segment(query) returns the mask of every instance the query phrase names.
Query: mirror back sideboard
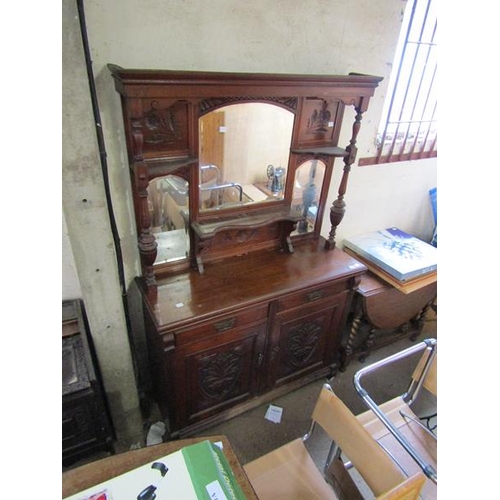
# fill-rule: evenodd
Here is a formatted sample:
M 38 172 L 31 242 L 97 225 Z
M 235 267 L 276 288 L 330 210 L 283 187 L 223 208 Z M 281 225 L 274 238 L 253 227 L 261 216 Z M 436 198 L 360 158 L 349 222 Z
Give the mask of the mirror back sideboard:
M 173 436 L 186 436 L 248 410 L 321 377 L 332 376 L 339 367 L 342 333 L 352 298 L 366 267 L 336 247 L 335 232 L 344 215 L 349 171 L 356 157 L 356 141 L 362 117 L 381 78 L 363 75 L 331 76 L 214 73 L 126 69 L 110 66 L 122 104 L 143 275 L 135 280 L 142 296 L 152 387 L 150 396 L 158 404 Z M 284 111 L 284 123 L 291 115 L 288 145 L 277 152 L 250 153 L 250 164 L 242 159 L 261 133 L 271 141 L 278 141 L 279 134 L 270 133 L 260 114 L 269 112 L 268 104 Z M 350 142 L 344 149 L 338 145 L 345 107 L 356 109 Z M 337 198 L 329 209 L 325 206 L 336 158 L 342 166 Z M 253 106 L 258 125 L 245 130 L 251 121 L 249 115 L 238 115 L 233 107 L 248 104 L 265 104 L 265 110 Z M 328 214 L 332 228 L 327 238 L 320 235 L 322 219 Z M 166 250 L 179 243 L 181 250 L 171 258 Z M 246 135 L 235 139 L 233 131 Z M 255 175 L 250 173 L 255 158 Z M 207 132 L 209 122 L 215 127 Z

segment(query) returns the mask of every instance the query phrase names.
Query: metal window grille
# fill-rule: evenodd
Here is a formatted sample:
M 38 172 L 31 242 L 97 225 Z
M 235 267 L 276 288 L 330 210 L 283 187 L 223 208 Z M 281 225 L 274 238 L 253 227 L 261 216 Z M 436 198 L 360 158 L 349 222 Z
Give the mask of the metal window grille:
M 377 164 L 433 157 L 437 157 L 437 96 L 436 89 L 437 59 L 437 14 L 434 0 L 408 0 L 388 90 L 388 97 L 385 103 L 381 121 L 376 140 L 377 152 L 376 157 L 360 159 L 359 165 Z

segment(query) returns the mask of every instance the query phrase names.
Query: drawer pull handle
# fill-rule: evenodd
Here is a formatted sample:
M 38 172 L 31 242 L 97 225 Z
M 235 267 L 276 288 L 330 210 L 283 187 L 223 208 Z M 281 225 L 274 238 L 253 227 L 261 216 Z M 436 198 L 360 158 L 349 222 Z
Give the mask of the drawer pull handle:
M 324 291 L 322 290 L 316 290 L 306 294 L 307 299 L 309 302 L 317 300 L 322 298 L 324 294 Z
M 215 330 L 218 332 L 222 332 L 230 329 L 233 328 L 236 322 L 236 318 L 234 317 L 219 322 L 214 324 Z

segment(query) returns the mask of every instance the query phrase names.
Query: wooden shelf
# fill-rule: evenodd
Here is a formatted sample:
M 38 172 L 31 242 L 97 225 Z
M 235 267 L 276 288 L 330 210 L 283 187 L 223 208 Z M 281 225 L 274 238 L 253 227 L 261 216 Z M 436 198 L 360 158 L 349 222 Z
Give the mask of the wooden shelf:
M 299 222 L 305 218 L 296 212 L 287 207 L 281 209 L 249 216 L 247 213 L 242 213 L 240 217 L 234 217 L 230 219 L 224 219 L 217 221 L 205 222 L 194 222 L 190 225 L 200 239 L 207 239 L 212 237 L 218 232 L 223 230 L 238 229 L 248 229 L 261 227 L 275 222 L 284 221 Z
M 303 147 L 305 148 L 295 148 L 291 150 L 292 153 L 307 154 L 312 154 L 316 156 L 324 156 L 341 157 L 345 157 L 348 153 L 344 148 L 336 147 L 307 147 L 309 148 Z
M 150 177 L 157 177 L 163 175 L 167 175 L 172 173 L 182 167 L 188 166 L 198 162 L 198 157 L 181 157 L 179 158 L 165 158 L 145 159 Z

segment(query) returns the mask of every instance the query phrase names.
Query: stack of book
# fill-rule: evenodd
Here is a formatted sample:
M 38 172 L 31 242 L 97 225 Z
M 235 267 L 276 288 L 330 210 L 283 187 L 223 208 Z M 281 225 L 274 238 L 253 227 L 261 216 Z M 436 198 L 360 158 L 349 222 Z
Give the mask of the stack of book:
M 207 440 L 185 447 L 175 452 L 69 497 L 64 500 L 163 500 L 171 499 L 194 500 L 245 500 L 245 497 L 223 453 L 217 445 Z
M 407 293 L 433 282 L 437 281 L 437 248 L 397 228 L 393 227 L 385 229 L 362 234 L 347 238 L 343 240 L 344 250 L 366 265 L 371 271 L 395 287 Z

